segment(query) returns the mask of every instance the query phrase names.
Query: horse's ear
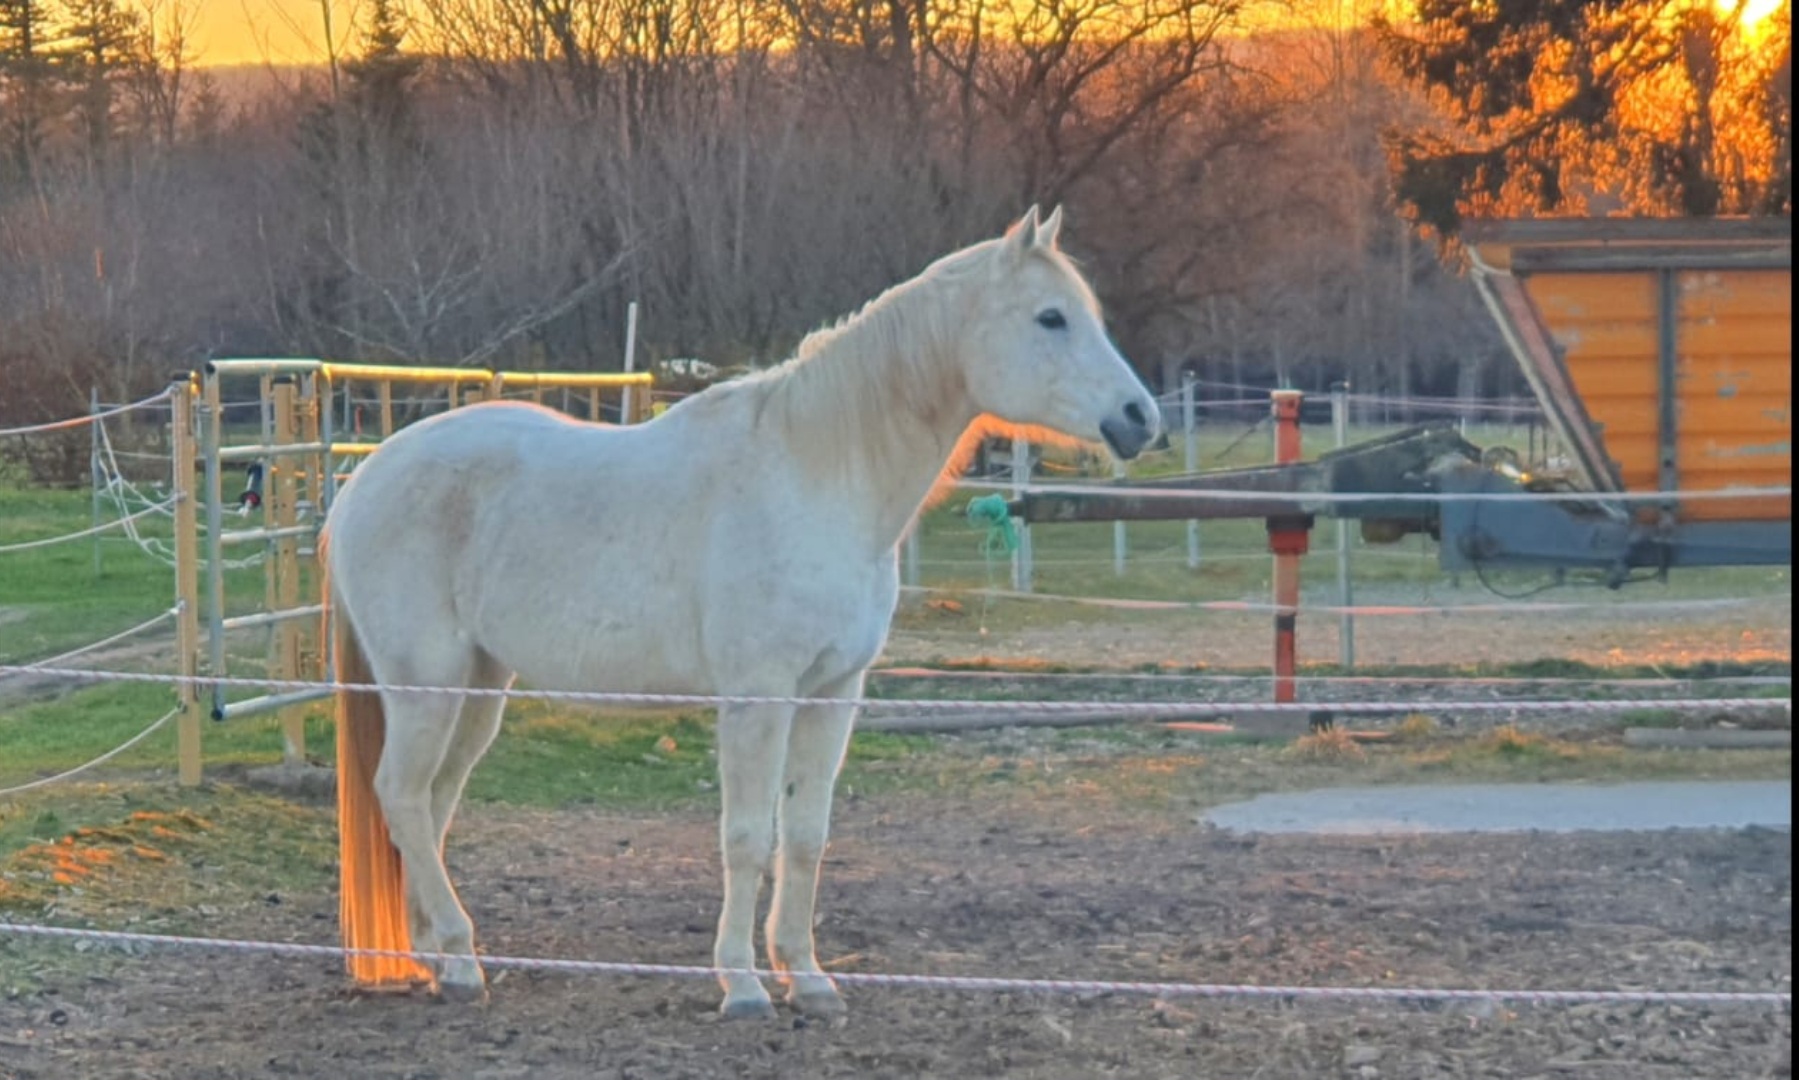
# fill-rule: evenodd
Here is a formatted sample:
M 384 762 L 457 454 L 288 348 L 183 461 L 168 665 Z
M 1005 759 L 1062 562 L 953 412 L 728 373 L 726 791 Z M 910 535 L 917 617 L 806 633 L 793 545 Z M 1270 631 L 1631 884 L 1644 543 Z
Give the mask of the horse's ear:
M 1034 203 L 1019 221 L 1007 230 L 1003 238 L 1003 249 L 1008 255 L 1019 256 L 1029 249 L 1037 240 L 1039 225 L 1039 209 Z
M 1036 236 L 1036 242 L 1040 246 L 1054 249 L 1057 245 L 1063 220 L 1062 207 L 1058 204 L 1037 229 Z

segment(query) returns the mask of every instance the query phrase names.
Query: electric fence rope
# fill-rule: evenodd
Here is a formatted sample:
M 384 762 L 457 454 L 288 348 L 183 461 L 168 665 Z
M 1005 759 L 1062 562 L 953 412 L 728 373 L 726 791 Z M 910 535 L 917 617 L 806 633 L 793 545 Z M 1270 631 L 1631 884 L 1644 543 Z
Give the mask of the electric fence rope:
M 171 498 L 125 517 L 109 521 L 77 532 L 4 545 L 0 545 L 0 554 L 4 554 L 37 549 L 89 537 L 123 527 L 134 521 L 162 512 L 173 506 L 175 500 Z
M 1574 990 L 1440 987 L 1381 987 L 1196 983 L 865 972 L 829 972 L 830 978 L 839 984 L 946 991 L 1130 997 L 1242 999 L 1279 1002 L 1345 1000 L 1388 1002 L 1446 1002 L 1544 1005 L 1608 1004 L 1791 1007 L 1790 991 L 1705 991 L 1634 989 Z M 256 953 L 299 958 L 385 957 L 426 961 L 455 959 L 447 954 L 357 949 L 311 944 L 99 930 L 0 922 L 0 934 L 68 940 L 85 940 L 121 946 Z M 480 958 L 486 968 L 583 974 L 712 979 L 728 974 L 777 979 L 781 974 L 765 969 L 485 955 Z
M 54 775 L 7 788 L 0 788 L 0 798 L 16 795 L 71 779 L 108 761 L 131 749 L 159 730 L 179 714 L 180 709 L 172 709 L 137 734 L 118 746 L 82 764 Z
M 554 702 L 681 707 L 707 707 L 727 705 L 761 705 L 854 707 L 873 712 L 997 711 L 1051 715 L 1084 712 L 1153 717 L 1177 707 L 1185 714 L 1215 711 L 1222 714 L 1278 714 L 1322 710 L 1344 713 L 1387 713 L 1412 709 L 1416 703 L 1395 701 L 1277 702 L 1125 702 L 1096 700 L 1047 700 L 832 698 L 774 695 L 685 694 L 487 688 L 355 683 L 246 677 L 197 676 L 0 664 L 0 675 L 39 674 L 81 681 L 124 681 L 179 686 L 270 689 L 296 691 L 445 695 Z M 1643 699 L 1598 700 L 1472 700 L 1431 702 L 1434 709 L 1474 712 L 1601 712 L 1641 709 Z M 1713 711 L 1791 709 L 1790 698 L 1683 698 L 1655 699 L 1654 704 L 1668 709 L 1703 709 Z
M 106 425 L 101 423 L 98 428 L 107 481 L 105 490 L 123 515 L 128 512 L 127 497 L 141 504 L 149 504 L 150 500 L 139 488 L 124 476 Z M 132 523 L 125 526 L 126 537 L 148 556 L 172 568 L 176 566 L 176 554 L 171 542 L 160 537 L 146 535 Z M 267 551 L 258 551 L 242 558 L 223 560 L 222 565 L 226 570 L 237 570 L 262 565 Z M 172 516 L 171 510 L 163 509 L 165 515 Z M 160 460 L 169 461 L 167 456 L 158 456 Z M 161 505 L 172 508 L 172 501 Z
M 107 647 L 142 633 L 176 617 L 179 612 L 180 607 L 172 607 L 138 624 L 107 637 L 54 656 L 33 662 L 36 664 L 53 667 L 84 655 Z
M 0 437 L 39 434 L 78 428 L 117 415 L 146 407 L 168 399 L 173 395 L 173 389 L 166 389 L 156 394 L 138 401 L 62 420 L 10 428 L 0 429 Z
M 1062 603 L 1122 610 L 1159 611 L 1206 611 L 1254 614 L 1275 614 L 1293 611 L 1309 614 L 1345 614 L 1382 617 L 1415 616 L 1558 614 L 1591 611 L 1623 611 L 1629 613 L 1715 611 L 1791 601 L 1786 597 L 1736 597 L 1657 601 L 1624 601 L 1605 603 L 1513 602 L 1478 603 L 1447 606 L 1397 605 L 1358 605 L 1346 606 L 1307 604 L 1291 607 L 1258 601 L 1181 601 L 1077 596 L 995 589 L 973 589 L 936 586 L 902 586 L 902 591 L 962 594 L 977 592 L 986 597 L 1024 602 Z
M 1714 489 L 1628 492 L 1417 492 L 1361 493 L 1250 491 L 1204 488 L 1054 483 L 1029 486 L 1024 494 L 1092 496 L 1126 496 L 1156 500 L 1253 500 L 1304 505 L 1344 505 L 1369 502 L 1394 503 L 1492 502 L 1497 503 L 1546 502 L 1659 504 L 1673 502 L 1791 498 L 1791 486 L 1731 487 Z M 954 486 L 973 491 L 1013 493 L 1010 484 L 978 480 L 961 480 Z

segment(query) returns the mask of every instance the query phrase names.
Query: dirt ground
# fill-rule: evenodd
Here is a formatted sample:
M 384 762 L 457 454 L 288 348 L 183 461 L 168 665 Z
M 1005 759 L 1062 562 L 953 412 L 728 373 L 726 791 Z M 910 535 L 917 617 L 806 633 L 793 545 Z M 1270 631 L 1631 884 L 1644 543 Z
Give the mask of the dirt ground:
M 913 794 L 842 799 L 821 898 L 820 954 L 838 970 L 1314 985 L 1791 990 L 1791 836 L 1770 830 L 1386 838 L 1246 837 L 1143 811 L 1072 798 L 1023 804 L 973 792 L 938 800 Z M 1058 1080 L 1095 1077 L 1612 1078 L 1791 1076 L 1791 1011 L 1759 1007 L 1442 1007 L 1302 1001 L 1257 1003 L 850 988 L 847 1025 L 718 1021 L 710 982 L 513 972 L 496 979 L 489 1005 L 457 1008 L 412 996 L 351 995 L 329 961 L 163 952 L 121 960 L 111 974 L 0 1004 L 0 1077 L 17 1080 L 281 1077 L 396 1080 L 1013 1077 Z M 489 953 L 698 964 L 708 961 L 717 894 L 714 821 L 704 817 L 525 812 L 473 807 L 452 840 L 451 863 Z M 330 943 L 336 902 L 322 894 L 278 897 L 253 910 L 219 914 L 204 933 Z

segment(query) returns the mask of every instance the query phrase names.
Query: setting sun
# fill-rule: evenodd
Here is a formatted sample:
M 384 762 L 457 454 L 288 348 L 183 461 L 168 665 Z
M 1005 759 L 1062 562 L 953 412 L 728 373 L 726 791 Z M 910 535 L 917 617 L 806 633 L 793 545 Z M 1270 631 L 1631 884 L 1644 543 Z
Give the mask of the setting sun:
M 1742 33 L 1751 40 L 1758 40 L 1768 30 L 1767 23 L 1779 13 L 1788 8 L 1790 0 L 1713 0 L 1713 5 L 1720 15 L 1728 17 L 1735 14 L 1739 20 Z
M 1742 5 L 1742 19 L 1745 25 L 1753 27 L 1770 17 L 1787 4 L 1789 0 L 1747 0 Z M 1734 10 L 1737 5 L 1733 0 L 1718 0 L 1720 8 L 1726 11 Z

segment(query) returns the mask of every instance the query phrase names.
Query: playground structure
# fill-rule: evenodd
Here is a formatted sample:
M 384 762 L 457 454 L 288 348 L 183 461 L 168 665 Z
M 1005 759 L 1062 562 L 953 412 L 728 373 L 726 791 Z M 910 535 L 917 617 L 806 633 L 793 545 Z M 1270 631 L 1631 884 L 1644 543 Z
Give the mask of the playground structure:
M 259 628 L 269 634 L 265 677 L 284 682 L 329 679 L 325 605 L 316 564 L 317 540 L 339 486 L 358 462 L 401 425 L 397 386 L 425 392 L 448 408 L 504 398 L 525 398 L 545 405 L 547 391 L 561 391 L 561 408 L 589 419 L 635 423 L 650 415 L 650 374 L 562 373 L 335 363 L 310 359 L 234 359 L 209 362 L 201 372 L 178 377 L 172 396 L 173 499 L 177 603 L 179 777 L 184 786 L 200 783 L 203 713 L 218 721 L 269 712 L 279 715 L 285 764 L 305 761 L 303 704 L 328 696 L 329 690 L 283 690 L 230 701 L 224 684 L 197 684 L 202 667 L 216 679 L 228 676 L 227 634 Z M 265 588 L 260 610 L 228 615 L 224 582 L 227 551 L 261 545 Z M 224 421 L 233 405 L 256 405 L 261 421 L 253 429 Z M 226 471 L 243 465 L 247 480 L 240 494 L 227 495 Z M 227 515 L 246 516 L 259 511 L 259 524 L 228 529 Z M 618 403 L 608 411 L 606 396 L 617 393 Z M 200 467 L 199 491 L 195 491 L 195 463 Z
M 1788 221 L 1629 221 L 1605 219 L 1481 223 L 1466 237 L 1476 285 L 1572 462 L 1523 462 L 1508 448 L 1476 448 L 1448 425 L 1428 425 L 1299 461 L 1299 393 L 1272 393 L 1277 465 L 1205 472 L 1118 487 L 1015 492 L 1010 511 L 1025 522 L 1263 518 L 1274 560 L 1275 700 L 1292 702 L 1298 558 L 1317 515 L 1360 520 L 1364 540 L 1387 543 L 1418 532 L 1437 538 L 1439 563 L 1448 571 L 1518 568 L 1598 571 L 1612 587 L 1675 567 L 1781 565 L 1791 562 L 1791 233 Z

